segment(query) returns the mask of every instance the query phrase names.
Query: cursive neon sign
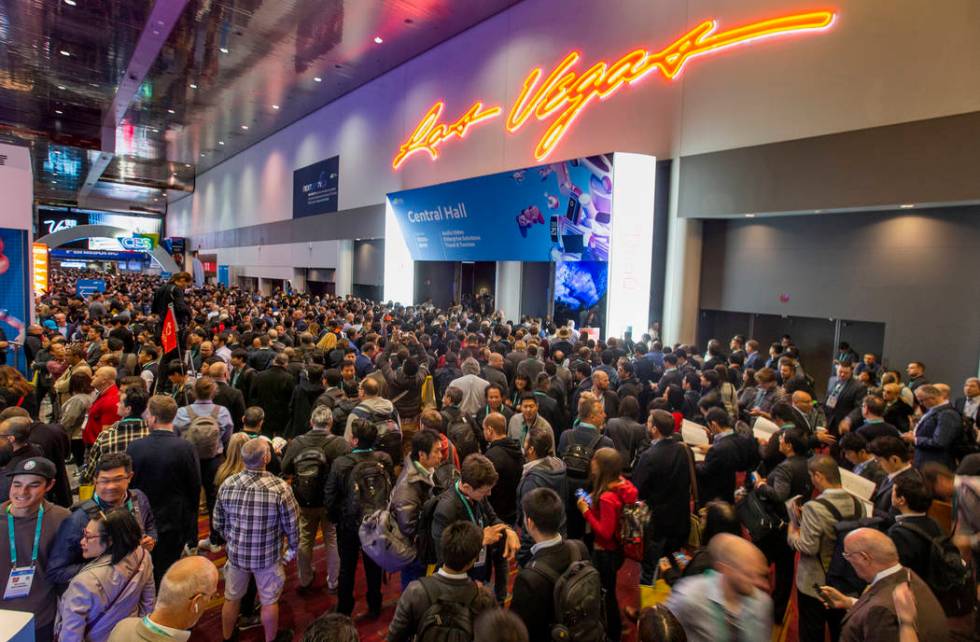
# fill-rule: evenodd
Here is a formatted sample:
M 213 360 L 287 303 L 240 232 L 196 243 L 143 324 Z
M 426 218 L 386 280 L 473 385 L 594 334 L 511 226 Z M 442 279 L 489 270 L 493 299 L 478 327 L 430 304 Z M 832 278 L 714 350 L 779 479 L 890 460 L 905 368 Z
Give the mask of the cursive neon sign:
M 660 72 L 668 81 L 677 79 L 691 59 L 765 38 L 827 29 L 834 23 L 835 13 L 831 11 L 816 11 L 774 18 L 745 25 L 719 33 L 716 20 L 706 20 L 684 34 L 662 50 L 652 51 L 641 48 L 629 52 L 613 62 L 600 61 L 580 73 L 574 69 L 583 55 L 577 51 L 570 52 L 545 77 L 542 68 L 535 68 L 526 76 L 521 90 L 506 119 L 505 128 L 509 133 L 516 133 L 531 120 L 551 121 L 539 139 L 534 152 L 535 159 L 541 161 L 549 156 L 576 120 L 595 99 L 604 100 L 654 72 Z M 429 109 L 395 155 L 391 166 L 396 170 L 413 154 L 426 152 L 433 161 L 439 157 L 439 146 L 453 138 L 463 139 L 473 126 L 494 118 L 504 112 L 500 106 L 486 108 L 481 100 L 475 103 L 452 124 L 439 122 L 446 105 L 440 100 Z

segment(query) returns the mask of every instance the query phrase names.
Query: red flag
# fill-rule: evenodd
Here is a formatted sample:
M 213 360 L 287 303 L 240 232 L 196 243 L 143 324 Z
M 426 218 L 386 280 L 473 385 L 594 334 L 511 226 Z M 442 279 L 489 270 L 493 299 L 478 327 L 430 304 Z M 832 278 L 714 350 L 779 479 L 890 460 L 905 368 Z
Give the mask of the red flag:
M 165 354 L 177 349 L 178 344 L 177 335 L 177 326 L 173 310 L 171 307 L 168 311 L 164 321 L 161 337 L 161 343 Z

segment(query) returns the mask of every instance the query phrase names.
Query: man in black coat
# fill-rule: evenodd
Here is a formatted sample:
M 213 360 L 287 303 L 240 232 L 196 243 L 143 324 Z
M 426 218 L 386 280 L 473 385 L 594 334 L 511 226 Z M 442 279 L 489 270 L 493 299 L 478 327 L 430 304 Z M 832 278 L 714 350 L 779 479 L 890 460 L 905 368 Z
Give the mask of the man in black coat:
M 284 434 L 289 422 L 289 404 L 295 383 L 292 376 L 286 369 L 288 358 L 282 354 L 276 354 L 271 367 L 266 370 L 256 373 L 253 379 L 249 397 L 251 405 L 261 406 L 265 413 L 265 421 L 262 433 L 267 436 L 272 437 Z
M 516 505 L 517 487 L 521 478 L 524 461 L 522 449 L 517 441 L 507 436 L 507 422 L 503 415 L 498 413 L 490 413 L 482 424 L 483 435 L 488 444 L 485 455 L 493 465 L 498 477 L 489 501 L 497 515 L 509 526 L 515 526 L 517 511 Z M 502 556 L 502 549 L 499 544 L 489 549 L 494 570 L 494 586 L 497 599 L 501 604 L 506 600 L 509 575 L 508 561 Z
M 712 408 L 707 413 L 706 420 L 713 437 L 710 447 L 697 447 L 706 453 L 704 461 L 697 464 L 697 471 L 699 494 L 699 502 L 702 506 L 714 499 L 721 499 L 734 505 L 735 477 L 737 472 L 752 469 L 758 462 L 758 447 L 754 439 L 743 437 L 734 432 L 731 419 L 723 408 Z
M 854 409 L 860 407 L 861 402 L 867 393 L 867 388 L 853 377 L 853 365 L 849 362 L 842 362 L 837 365 L 837 375 L 831 378 L 827 386 L 828 394 L 824 406 L 826 416 L 828 423 L 827 429 L 834 435 L 838 435 L 838 425 Z
M 887 476 L 879 485 L 871 499 L 874 505 L 874 516 L 892 519 L 899 513 L 892 505 L 892 490 L 897 478 L 901 476 L 913 476 L 918 477 L 918 472 L 911 466 L 911 455 L 908 447 L 903 440 L 895 437 L 879 437 L 870 444 L 869 449 L 885 472 Z
M 540 567 L 544 567 L 558 577 L 565 572 L 573 561 L 573 556 L 578 559 L 589 559 L 587 549 L 581 541 L 564 539 L 559 533 L 564 501 L 553 489 L 541 487 L 531 491 L 522 499 L 522 512 L 525 518 L 521 528 L 530 533 L 535 543 L 531 561 L 518 572 L 514 585 L 511 609 L 526 625 L 529 640 L 551 640 L 551 630 L 556 622 L 554 599 L 554 585 Z
M 42 422 L 30 421 L 30 416 L 26 409 L 18 407 L 9 407 L 0 412 L 0 422 L 16 417 L 27 418 L 30 422 L 30 429 L 28 441 L 40 450 L 40 455 L 50 460 L 56 466 L 56 477 L 54 486 L 48 493 L 48 497 L 53 503 L 67 508 L 71 506 L 73 502 L 70 484 L 65 464 L 70 452 L 70 441 L 67 434 L 59 424 L 47 424 Z M 28 449 L 23 453 L 19 453 L 24 459 L 33 455 L 27 454 L 33 449 Z M 6 494 L 0 496 L 5 498 Z
M 651 584 L 658 561 L 662 556 L 671 554 L 687 543 L 690 529 L 691 472 L 691 454 L 686 445 L 675 437 L 673 416 L 665 410 L 653 410 L 650 415 L 646 426 L 652 443 L 641 455 L 633 472 L 632 480 L 637 489 L 639 498 L 645 502 L 651 511 L 650 528 L 646 529 L 645 556 L 640 584 Z
M 893 505 L 898 511 L 895 524 L 890 527 L 887 534 L 894 541 L 902 566 L 909 568 L 925 580 L 930 577 L 932 539 L 944 536 L 942 529 L 935 520 L 926 514 L 932 502 L 932 495 L 922 478 L 917 475 L 906 475 L 896 478 L 892 491 Z M 930 586 L 935 592 L 937 587 Z
M 229 383 L 234 388 L 238 390 L 242 393 L 246 407 L 252 405 L 252 401 L 250 396 L 254 379 L 256 372 L 253 368 L 247 365 L 248 353 L 244 348 L 238 348 L 233 350 L 231 360 L 232 372 Z
M 148 498 L 156 520 L 159 537 L 152 552 L 155 580 L 158 584 L 169 566 L 179 560 L 185 544 L 193 548 L 197 545 L 198 523 L 198 510 L 202 485 L 197 451 L 190 442 L 178 436 L 174 431 L 173 422 L 178 409 L 175 401 L 170 396 L 154 395 L 149 401 L 147 408 L 147 424 L 151 431 L 148 436 L 130 443 L 126 451 L 133 461 L 133 476 L 131 487 L 142 491 Z
M 193 280 L 191 275 L 186 272 L 178 272 L 172 276 L 168 282 L 158 288 L 153 297 L 151 307 L 151 312 L 159 317 L 161 330 L 169 307 L 173 306 L 175 318 L 180 331 L 185 331 L 190 322 L 192 313 L 184 298 L 184 290 L 190 286 Z
M 216 381 L 217 389 L 213 400 L 215 404 L 225 407 L 231 415 L 235 432 L 242 431 L 242 420 L 246 408 L 244 396 L 240 390 L 231 386 L 228 382 L 228 366 L 222 362 L 218 362 L 211 365 L 209 369 L 209 375 Z

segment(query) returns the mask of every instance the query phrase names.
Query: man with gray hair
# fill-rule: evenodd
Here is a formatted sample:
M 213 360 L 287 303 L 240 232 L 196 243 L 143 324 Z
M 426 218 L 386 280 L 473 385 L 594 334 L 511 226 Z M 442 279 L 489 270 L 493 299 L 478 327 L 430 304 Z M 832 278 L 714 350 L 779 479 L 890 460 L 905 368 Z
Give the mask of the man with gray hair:
M 844 538 L 844 555 L 859 577 L 870 584 L 859 598 L 850 597 L 829 586 L 820 586 L 830 608 L 845 609 L 841 638 L 842 642 L 855 642 L 871 640 L 899 640 L 901 632 L 916 631 L 920 640 L 940 641 L 949 639 L 947 621 L 941 605 L 927 584 L 916 573 L 901 565 L 894 541 L 885 534 L 875 529 L 858 528 Z M 914 618 L 900 617 L 896 612 L 892 594 L 900 586 L 907 586 L 914 596 L 916 611 Z
M 299 581 L 298 591 L 302 594 L 311 590 L 314 578 L 313 551 L 318 529 L 322 528 L 327 556 L 327 588 L 330 593 L 337 592 L 339 564 L 335 525 L 328 520 L 324 502 L 324 489 L 333 460 L 350 452 L 350 445 L 343 437 L 332 434 L 333 417 L 331 409 L 324 405 L 317 405 L 312 411 L 309 431 L 296 437 L 287 447 L 282 462 L 282 471 L 285 476 L 291 476 L 293 492 L 299 506 L 299 535 L 300 539 L 297 562 Z
M 481 369 L 477 359 L 470 357 L 463 361 L 461 368 L 464 375 L 450 382 L 449 387 L 458 388 L 463 394 L 463 398 L 459 405 L 460 409 L 465 413 L 472 416 L 478 413 L 485 403 L 485 391 L 490 382 L 480 376 Z
M 222 633 L 225 640 L 234 636 L 242 599 L 247 589 L 250 577 L 254 576 L 261 604 L 261 616 L 266 642 L 292 639 L 292 631 L 278 631 L 279 610 L 278 601 L 285 582 L 284 565 L 295 557 L 299 542 L 297 518 L 298 507 L 292 491 L 286 482 L 265 470 L 271 456 L 271 444 L 265 439 L 252 439 L 243 445 L 241 453 L 246 469 L 230 477 L 220 486 L 214 512 L 213 527 L 225 539 L 228 559 L 225 569 L 225 602 L 222 608 Z M 286 553 L 282 554 L 284 537 L 287 541 Z
M 131 617 L 121 620 L 112 631 L 107 642 L 129 642 L 135 640 L 143 642 L 162 642 L 185 639 L 207 609 L 208 604 L 217 592 L 219 576 L 218 570 L 210 560 L 201 556 L 190 556 L 175 562 L 162 578 L 152 613 L 143 618 Z

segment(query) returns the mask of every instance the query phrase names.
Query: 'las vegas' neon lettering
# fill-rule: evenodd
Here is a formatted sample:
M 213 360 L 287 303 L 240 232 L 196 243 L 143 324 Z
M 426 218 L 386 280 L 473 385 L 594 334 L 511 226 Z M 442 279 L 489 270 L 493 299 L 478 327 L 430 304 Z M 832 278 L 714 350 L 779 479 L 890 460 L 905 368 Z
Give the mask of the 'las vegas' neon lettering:
M 642 48 L 627 53 L 612 63 L 598 62 L 580 74 L 572 70 L 582 56 L 576 50 L 565 56 L 542 81 L 543 71 L 537 67 L 526 77 L 520 94 L 509 112 L 505 125 L 508 132 L 517 133 L 533 116 L 540 121 L 554 118 L 538 141 L 534 154 L 536 161 L 544 160 L 555 148 L 577 118 L 594 99 L 607 99 L 625 86 L 633 84 L 656 70 L 669 80 L 676 79 L 692 58 L 763 38 L 826 29 L 832 25 L 836 15 L 831 11 L 817 11 L 765 20 L 717 33 L 717 23 L 713 20 L 702 22 L 660 51 L 652 52 Z M 411 154 L 425 151 L 433 160 L 439 156 L 438 147 L 453 136 L 463 139 L 471 126 L 502 113 L 501 107 L 483 109 L 483 102 L 476 102 L 456 121 L 450 125 L 437 123 L 445 105 L 440 101 L 432 106 L 394 158 L 392 165 L 396 170 Z

